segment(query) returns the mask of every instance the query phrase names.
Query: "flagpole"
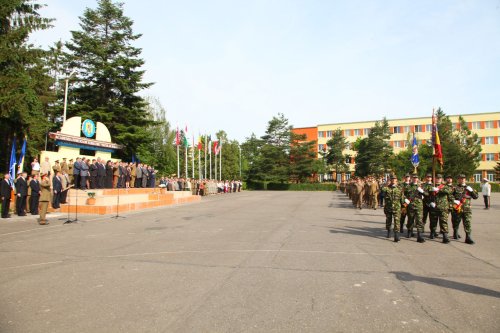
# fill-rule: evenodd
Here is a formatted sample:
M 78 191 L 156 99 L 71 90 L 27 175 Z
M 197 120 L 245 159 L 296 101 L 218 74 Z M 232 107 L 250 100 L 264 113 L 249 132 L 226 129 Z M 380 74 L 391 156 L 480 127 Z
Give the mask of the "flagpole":
M 177 177 L 180 177 L 180 166 L 179 151 L 179 145 L 177 144 L 176 148 L 177 146 Z
M 193 141 L 192 150 L 192 155 L 191 153 L 192 161 L 192 179 L 195 179 L 195 157 L 194 148 L 195 150 L 194 145 L 194 134 L 193 136 L 192 139 L 193 137 L 192 143 Z
M 215 168 L 214 177 L 215 180 L 218 180 L 218 172 L 217 167 L 218 163 L 216 162 L 218 162 L 217 155 L 217 150 L 216 148 L 214 152 L 215 156 L 215 160 L 214 167 Z
M 436 122 L 435 115 L 435 111 L 433 107 L 432 114 L 432 134 L 433 154 L 432 169 L 433 181 L 433 186 L 436 187 L 436 183 L 435 178 L 436 180 L 435 168 L 436 158 L 435 143 L 437 132 Z
M 220 177 L 219 177 L 222 182 L 222 140 L 220 140 L 219 145 L 220 145 L 219 150 L 219 155 L 220 153 L 219 159 L 220 157 L 220 162 L 219 173 Z
M 209 151 L 209 179 L 212 179 L 212 153 L 211 155 L 212 146 L 211 148 L 212 144 L 210 140 L 209 145 L 209 149 L 208 147 Z
M 204 148 L 204 177 L 202 178 L 206 179 L 207 173 L 207 135 L 205 135 Z

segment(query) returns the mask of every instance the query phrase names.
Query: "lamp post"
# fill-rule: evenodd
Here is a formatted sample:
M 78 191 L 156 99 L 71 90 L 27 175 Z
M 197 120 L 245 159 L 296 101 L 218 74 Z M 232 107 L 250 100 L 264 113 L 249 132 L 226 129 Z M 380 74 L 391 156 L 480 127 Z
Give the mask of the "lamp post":
M 72 75 L 73 76 L 76 72 L 76 71 L 74 68 L 71 73 L 69 75 L 65 80 L 65 93 L 64 97 L 63 116 L 63 124 L 66 120 L 67 103 L 68 87 L 68 82 Z

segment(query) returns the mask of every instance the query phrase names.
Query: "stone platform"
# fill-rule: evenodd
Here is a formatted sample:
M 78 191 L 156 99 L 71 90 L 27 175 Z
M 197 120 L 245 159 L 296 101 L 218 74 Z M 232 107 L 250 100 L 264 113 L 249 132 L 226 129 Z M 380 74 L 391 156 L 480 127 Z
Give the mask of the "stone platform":
M 131 188 L 127 189 L 94 189 L 85 191 L 70 189 L 68 195 L 68 204 L 61 204 L 60 212 L 65 213 L 75 213 L 77 205 L 79 214 L 96 214 L 100 215 L 113 214 L 117 212 L 126 212 L 171 205 L 197 202 L 201 201 L 201 197 L 197 195 L 193 195 L 187 191 L 167 191 L 157 188 Z M 89 192 L 95 192 L 95 204 L 88 204 Z

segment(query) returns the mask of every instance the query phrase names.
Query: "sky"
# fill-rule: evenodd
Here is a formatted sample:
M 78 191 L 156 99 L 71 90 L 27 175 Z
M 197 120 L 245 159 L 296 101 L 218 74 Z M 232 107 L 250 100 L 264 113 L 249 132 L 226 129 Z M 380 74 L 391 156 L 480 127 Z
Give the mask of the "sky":
M 212 134 L 224 129 L 230 140 L 244 141 L 253 133 L 258 137 L 264 135 L 269 121 L 281 112 L 293 127 L 307 127 L 325 124 L 398 118 L 431 116 L 433 107 L 440 107 L 449 115 L 500 111 L 500 0 L 249 0 L 174 1 L 168 0 L 122 0 L 125 15 L 134 21 L 133 30 L 143 36 L 133 45 L 142 49 L 145 73 L 144 81 L 156 83 L 140 95 L 156 97 L 167 111 L 167 119 L 172 126 L 187 127 L 189 135 Z M 39 14 L 55 19 L 53 29 L 37 32 L 30 41 L 45 48 L 59 40 L 70 41 L 72 30 L 79 30 L 80 17 L 86 8 L 97 8 L 97 0 L 39 0 L 47 5 Z

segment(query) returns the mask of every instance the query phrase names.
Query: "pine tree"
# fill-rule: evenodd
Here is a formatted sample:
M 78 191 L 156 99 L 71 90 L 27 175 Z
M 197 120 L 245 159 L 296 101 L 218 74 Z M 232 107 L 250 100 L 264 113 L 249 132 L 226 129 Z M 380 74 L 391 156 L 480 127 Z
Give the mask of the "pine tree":
M 24 0 L 0 0 L 0 146 L 5 147 L 10 147 L 12 138 L 16 135 L 20 141 L 26 135 L 28 140 L 27 160 L 37 154 L 38 150 L 42 148 L 46 133 L 49 126 L 46 115 L 47 106 L 53 98 L 49 89 L 52 83 L 43 64 L 44 51 L 29 44 L 28 39 L 32 32 L 49 28 L 51 20 L 40 16 L 38 12 L 42 6 L 34 1 Z M 10 157 L 10 149 L 3 149 L 0 158 L 0 165 L 6 166 Z
M 71 103 L 68 107 L 68 116 L 77 115 L 104 123 L 110 131 L 113 140 L 124 145 L 124 149 L 118 154 L 123 158 L 130 158 L 141 144 L 146 144 L 151 141 L 151 136 L 147 129 L 154 122 L 148 118 L 146 101 L 137 94 L 140 90 L 150 87 L 151 83 L 142 83 L 144 71 L 140 69 L 144 64 L 144 60 L 140 58 L 141 49 L 131 45 L 142 35 L 133 33 L 132 26 L 134 22 L 123 14 L 123 4 L 114 2 L 110 0 L 99 0 L 97 9 L 87 8 L 81 18 L 80 31 L 72 31 L 72 41 L 65 44 L 69 51 L 66 56 L 68 68 L 76 69 L 76 78 L 78 82 L 69 93 Z
M 388 143 L 390 136 L 389 126 L 387 121 L 385 118 L 380 122 L 376 122 L 374 127 L 372 127 L 367 138 L 362 139 L 359 143 L 356 159 L 356 175 L 360 176 L 375 175 L 379 176 L 390 170 L 390 161 L 393 154 L 392 149 Z
M 346 154 L 343 154 L 343 152 L 346 148 L 348 144 L 346 138 L 344 137 L 340 128 L 339 128 L 334 131 L 331 139 L 327 141 L 327 151 L 324 155 L 327 165 L 331 166 L 333 170 L 336 174 L 348 172 L 349 168 L 346 162 L 347 156 Z
M 290 178 L 295 179 L 299 183 L 314 179 L 316 174 L 325 170 L 322 168 L 323 160 L 317 160 L 317 154 L 315 150 L 316 145 L 316 141 L 306 141 L 306 135 L 300 135 L 292 133 L 291 132 L 292 140 L 290 155 Z

